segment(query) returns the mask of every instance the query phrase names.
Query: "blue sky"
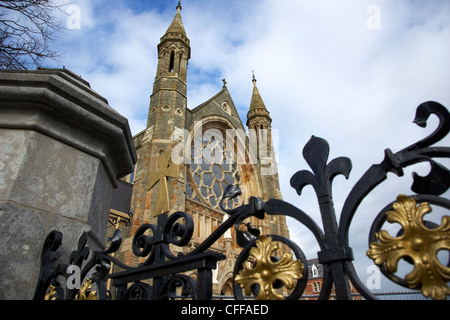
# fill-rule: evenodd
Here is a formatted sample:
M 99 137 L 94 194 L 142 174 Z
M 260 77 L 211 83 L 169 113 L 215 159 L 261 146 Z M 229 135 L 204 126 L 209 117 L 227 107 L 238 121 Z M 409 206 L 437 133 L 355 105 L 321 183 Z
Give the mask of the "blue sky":
M 450 107 L 450 2 L 445 0 L 425 1 L 387 0 L 246 0 L 183 0 L 182 16 L 187 34 L 191 41 L 192 53 L 188 73 L 188 107 L 192 109 L 221 90 L 224 77 L 244 124 L 252 93 L 252 70 L 255 70 L 259 90 L 273 120 L 273 128 L 279 131 L 280 138 L 278 159 L 282 194 L 285 200 L 298 206 L 320 222 L 316 197 L 311 188 L 306 188 L 300 198 L 289 185 L 289 179 L 298 170 L 309 169 L 302 155 L 303 147 L 313 135 L 326 139 L 330 145 L 330 160 L 340 156 L 350 157 L 354 165 L 348 181 L 338 176 L 334 185 L 334 200 L 338 213 L 351 187 L 371 165 L 382 161 L 386 147 L 396 152 L 430 134 L 437 125 L 436 119 L 431 119 L 425 130 L 412 123 L 417 105 L 432 99 Z M 131 130 L 135 134 L 145 129 L 150 96 L 156 71 L 157 57 L 156 46 L 175 15 L 178 0 L 140 1 L 73 0 L 80 10 L 80 29 L 66 30 L 59 45 L 65 53 L 58 62 L 48 61 L 51 67 L 67 67 L 90 82 L 92 88 L 108 99 L 110 105 L 129 119 Z M 412 168 L 402 179 L 390 176 L 390 185 L 374 191 L 362 205 L 351 229 L 350 243 L 354 250 L 361 278 L 365 281 L 365 270 L 371 262 L 366 257 L 368 229 L 374 216 L 400 193 L 410 194 Z M 303 249 L 309 258 L 313 258 L 318 248 L 313 238 L 295 222 L 289 221 L 291 236 Z M 414 167 L 419 174 L 426 175 L 430 166 L 426 164 Z M 450 142 L 448 137 L 442 144 Z

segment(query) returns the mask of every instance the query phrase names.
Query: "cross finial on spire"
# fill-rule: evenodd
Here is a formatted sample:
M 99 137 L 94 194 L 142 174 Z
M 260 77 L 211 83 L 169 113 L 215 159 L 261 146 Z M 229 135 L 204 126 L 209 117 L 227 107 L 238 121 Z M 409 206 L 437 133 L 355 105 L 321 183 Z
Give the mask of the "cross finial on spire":
M 180 12 L 182 9 L 181 4 L 181 0 L 179 0 L 178 3 L 177 7 L 176 8 L 178 13 L 180 13 Z
M 256 82 L 256 79 L 255 74 L 253 69 L 252 72 L 252 76 L 253 74 L 252 81 L 255 82 Z

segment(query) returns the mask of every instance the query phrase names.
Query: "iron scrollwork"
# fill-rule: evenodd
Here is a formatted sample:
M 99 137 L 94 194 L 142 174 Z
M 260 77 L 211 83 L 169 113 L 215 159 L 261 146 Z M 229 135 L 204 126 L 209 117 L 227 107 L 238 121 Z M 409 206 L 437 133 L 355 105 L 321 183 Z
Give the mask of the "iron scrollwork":
M 184 275 L 177 275 L 169 278 L 163 286 L 161 290 L 159 297 L 158 295 L 158 300 L 165 300 L 181 298 L 186 299 L 184 298 L 189 298 L 193 300 L 198 300 L 197 291 L 197 285 L 196 281 L 192 278 L 188 276 Z
M 58 250 L 62 243 L 63 234 L 57 231 L 52 231 L 47 237 L 44 244 L 41 255 L 41 269 L 39 278 L 34 295 L 34 300 L 105 300 L 109 297 L 106 288 L 105 280 L 110 270 L 110 265 L 103 255 L 109 254 L 110 248 L 104 252 L 93 252 L 86 246 L 87 242 L 87 232 L 83 233 L 78 242 L 78 249 L 71 253 L 68 263 L 61 263 L 57 264 L 57 260 L 61 258 L 62 254 Z M 77 277 L 80 283 L 78 287 L 74 284 L 68 286 L 67 282 L 71 277 L 69 270 L 75 270 L 68 267 L 77 267 L 79 271 Z
M 413 197 L 420 200 L 421 204 L 410 212 L 419 212 L 419 218 L 430 209 L 425 201 L 429 201 L 450 210 L 449 201 L 441 196 L 450 186 L 450 171 L 433 158 L 450 158 L 450 147 L 432 147 L 450 132 L 450 115 L 447 109 L 438 103 L 430 101 L 420 105 L 417 109 L 414 123 L 422 127 L 426 126 L 428 118 L 434 113 L 439 119 L 439 124 L 436 130 L 426 138 L 396 153 L 386 149 L 385 158 L 381 163 L 371 166 L 355 185 L 346 199 L 338 223 L 332 197 L 332 181 L 338 175 L 344 175 L 347 179 L 353 166 L 349 158 L 341 157 L 328 162 L 329 146 L 325 140 L 313 136 L 303 150 L 303 155 L 312 171 L 298 171 L 291 179 L 291 185 L 300 196 L 304 186 L 311 185 L 316 193 L 322 218 L 323 229 L 303 211 L 281 200 L 271 199 L 264 204 L 261 210 L 270 215 L 284 215 L 292 217 L 307 227 L 315 237 L 320 247 L 318 254 L 319 260 L 324 266 L 324 280 L 319 299 L 329 299 L 333 284 L 336 290 L 336 299 L 351 299 L 349 279 L 365 299 L 376 299 L 360 280 L 354 268 L 352 250 L 349 246 L 349 228 L 359 205 L 369 193 L 387 179 L 387 173 L 391 172 L 403 177 L 403 168 L 422 162 L 430 162 L 431 172 L 424 178 L 414 172 L 412 190 L 418 194 Z M 436 259 L 436 251 L 441 250 L 449 250 L 450 239 L 449 216 L 444 217 L 441 226 L 418 222 L 410 222 L 411 213 L 406 219 L 386 212 L 392 209 L 393 203 L 377 217 L 371 230 L 368 254 L 390 280 L 409 288 L 421 289 L 423 294 L 434 299 L 444 299 L 450 292 L 448 284 L 450 271 L 450 260 L 445 267 Z M 388 237 L 385 232 L 377 233 L 384 222 L 394 216 L 398 217 L 396 221 L 401 223 L 403 235 L 396 238 Z M 401 257 L 415 265 L 415 271 L 404 279 L 394 276 L 395 269 L 394 265 Z M 391 252 L 392 248 L 398 249 L 393 259 L 388 259 L 381 248 Z M 411 205 L 412 201 L 400 196 L 400 202 Z M 420 236 L 416 236 L 417 230 L 422 231 Z M 408 249 L 398 250 L 404 245 Z M 408 234 L 410 241 L 404 241 Z M 421 251 L 421 255 L 413 254 Z M 253 248 L 257 246 L 254 241 Z
M 337 299 L 352 299 L 349 281 L 365 299 L 377 299 L 358 277 L 353 263 L 354 257 L 349 244 L 349 229 L 358 208 L 367 195 L 387 179 L 388 171 L 402 177 L 404 168 L 426 161 L 431 165 L 431 172 L 424 177 L 414 173 L 414 182 L 411 188 L 416 194 L 410 197 L 402 196 L 385 207 L 374 220 L 369 236 L 368 255 L 389 279 L 403 286 L 421 289 L 424 295 L 436 299 L 445 299 L 449 293 L 450 261 L 445 266 L 436 259 L 436 252 L 440 250 L 450 250 L 450 218 L 445 216 L 440 226 L 422 219 L 430 210 L 429 203 L 450 210 L 450 201 L 442 196 L 450 187 L 450 171 L 434 158 L 450 158 L 450 148 L 432 146 L 447 136 L 450 130 L 450 115 L 447 109 L 438 103 L 430 101 L 418 106 L 414 123 L 422 127 L 426 126 L 428 118 L 433 114 L 439 118 L 438 128 L 426 138 L 396 153 L 387 148 L 383 162 L 371 166 L 356 183 L 346 198 L 340 215 L 336 215 L 332 194 L 333 179 L 340 174 L 348 178 L 352 168 L 351 159 L 342 157 L 329 161 L 329 144 L 323 139 L 313 136 L 303 149 L 303 155 L 312 171 L 300 170 L 292 176 L 290 183 L 300 196 L 306 185 L 311 185 L 316 193 L 322 219 L 322 227 L 302 210 L 282 200 L 272 199 L 265 202 L 252 196 L 246 204 L 230 210 L 225 208 L 224 201 L 241 196 L 239 186 L 228 186 L 219 206 L 229 217 L 202 243 L 189 253 L 174 255 L 170 249 L 170 245 L 181 247 L 187 245 L 192 238 L 194 227 L 192 218 L 184 212 L 177 212 L 168 217 L 164 214 L 158 216 L 158 225 L 146 224 L 139 228 L 133 239 L 133 254 L 146 260 L 137 267 L 127 266 L 110 255 L 120 248 L 122 240 L 120 230 L 111 239 L 111 246 L 103 252 L 91 252 L 86 246 L 86 235 L 81 236 L 78 250 L 72 254 L 70 263 L 83 266 L 83 280 L 88 274 L 88 270 L 94 268 L 94 277 L 85 279 L 84 292 L 74 290 L 67 292 L 65 296 L 57 278 L 64 275 L 66 265 L 56 263 L 60 256 L 57 252 L 63 235 L 55 231 L 49 235 L 42 250 L 40 279 L 35 294 L 35 299 L 56 298 L 96 297 L 101 300 L 109 298 L 104 283 L 108 278 L 117 289 L 116 299 L 174 299 L 179 298 L 212 299 L 212 270 L 225 256 L 208 250 L 229 228 L 236 227 L 236 243 L 243 248 L 236 262 L 233 275 L 235 299 L 245 299 L 247 294 L 259 299 L 300 299 L 305 291 L 308 275 L 307 259 L 300 247 L 291 240 L 278 235 L 261 235 L 259 230 L 245 221 L 252 216 L 262 220 L 268 215 L 282 215 L 294 218 L 309 229 L 320 247 L 318 254 L 319 261 L 323 266 L 323 285 L 318 299 L 329 299 L 334 286 Z M 396 266 L 400 258 L 414 264 L 414 271 L 404 279 L 395 275 Z M 401 224 L 402 228 L 395 237 L 382 230 L 385 222 Z M 108 274 L 112 262 L 126 271 Z M 197 270 L 197 280 L 184 274 L 191 270 Z M 153 279 L 152 285 L 141 281 Z M 95 294 L 92 287 L 95 283 Z
M 146 224 L 142 225 L 137 231 L 133 239 L 132 248 L 134 254 L 139 257 L 148 257 L 146 261 L 140 265 L 147 265 L 154 264 L 156 260 L 162 261 L 166 258 L 173 260 L 175 257 L 170 250 L 169 245 L 172 244 L 179 247 L 182 247 L 188 244 L 193 234 L 194 226 L 192 218 L 187 214 L 183 212 L 176 212 L 168 218 L 165 215 L 158 219 L 158 225 Z M 184 225 L 176 221 L 181 219 L 185 220 Z M 150 230 L 153 236 L 151 236 L 144 234 Z M 131 268 L 123 266 L 126 270 Z

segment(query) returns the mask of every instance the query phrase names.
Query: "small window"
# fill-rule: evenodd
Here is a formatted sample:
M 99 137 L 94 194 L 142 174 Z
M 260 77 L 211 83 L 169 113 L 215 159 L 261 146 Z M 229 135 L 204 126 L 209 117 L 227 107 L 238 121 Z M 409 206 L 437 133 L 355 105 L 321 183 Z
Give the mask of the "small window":
M 230 115 L 231 115 L 231 110 L 228 103 L 225 101 L 222 103 L 222 107 L 225 112 Z
M 311 268 L 312 276 L 313 277 L 315 278 L 318 277 L 318 268 L 313 264 Z
M 169 72 L 173 72 L 174 70 L 175 54 L 173 51 L 171 53 L 169 67 Z
M 313 282 L 313 292 L 320 292 L 321 290 L 321 283 L 319 282 Z

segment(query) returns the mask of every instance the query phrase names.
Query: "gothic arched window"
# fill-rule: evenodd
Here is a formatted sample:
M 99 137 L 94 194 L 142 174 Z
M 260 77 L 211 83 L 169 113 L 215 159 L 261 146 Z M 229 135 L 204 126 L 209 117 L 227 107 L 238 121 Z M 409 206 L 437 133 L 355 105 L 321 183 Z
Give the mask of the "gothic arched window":
M 169 68 L 169 72 L 173 72 L 174 71 L 175 55 L 174 51 L 172 51 L 170 55 Z

